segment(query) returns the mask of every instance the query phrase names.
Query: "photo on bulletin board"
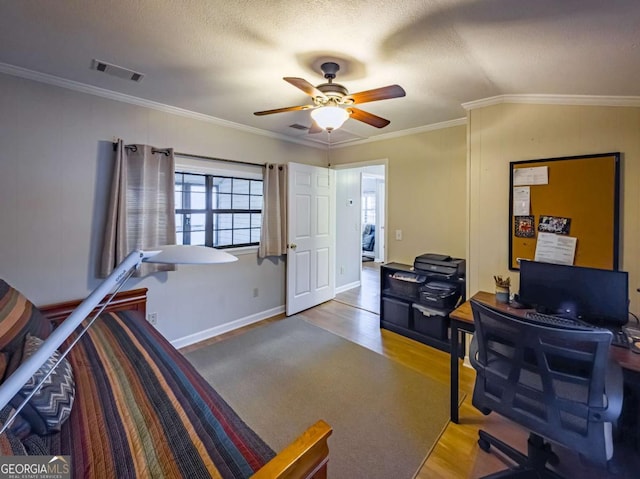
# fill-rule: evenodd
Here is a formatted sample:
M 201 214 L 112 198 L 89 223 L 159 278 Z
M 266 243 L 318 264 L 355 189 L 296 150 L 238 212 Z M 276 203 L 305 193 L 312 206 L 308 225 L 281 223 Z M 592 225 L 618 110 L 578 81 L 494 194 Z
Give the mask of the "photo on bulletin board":
M 569 218 L 558 217 L 545 215 L 541 215 L 538 226 L 538 232 L 544 232 L 565 235 L 569 235 L 570 231 L 571 219 Z
M 535 220 L 534 216 L 528 215 L 526 216 L 515 216 L 515 227 L 514 236 L 522 238 L 531 238 L 535 237 Z
M 552 234 L 565 238 L 575 238 L 576 247 L 572 265 L 613 270 L 618 270 L 619 264 L 620 152 L 510 162 L 509 203 L 509 239 L 508 264 L 510 270 L 519 270 L 519 259 L 534 260 L 539 235 Z

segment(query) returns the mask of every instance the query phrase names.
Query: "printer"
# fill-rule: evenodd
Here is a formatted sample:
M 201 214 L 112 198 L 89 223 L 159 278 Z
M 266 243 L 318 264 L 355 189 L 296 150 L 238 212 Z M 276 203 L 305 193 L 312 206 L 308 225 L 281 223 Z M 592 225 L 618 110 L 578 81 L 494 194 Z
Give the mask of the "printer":
M 466 271 L 466 263 L 465 259 L 459 258 L 453 258 L 446 255 L 430 253 L 425 253 L 415 258 L 414 263 L 414 269 L 418 272 L 428 273 L 433 276 L 437 276 L 443 279 L 450 279 L 464 278 Z
M 441 309 L 451 310 L 456 307 L 459 300 L 464 293 L 464 280 L 466 269 L 466 263 L 464 259 L 458 258 L 453 258 L 447 255 L 428 253 L 416 257 L 414 261 L 414 271 L 418 274 L 423 273 L 426 277 L 426 281 L 419 289 L 419 299 L 420 303 Z
M 419 296 L 420 302 L 441 309 L 451 309 L 455 308 L 461 295 L 461 285 L 450 282 L 436 281 L 430 281 L 419 288 Z

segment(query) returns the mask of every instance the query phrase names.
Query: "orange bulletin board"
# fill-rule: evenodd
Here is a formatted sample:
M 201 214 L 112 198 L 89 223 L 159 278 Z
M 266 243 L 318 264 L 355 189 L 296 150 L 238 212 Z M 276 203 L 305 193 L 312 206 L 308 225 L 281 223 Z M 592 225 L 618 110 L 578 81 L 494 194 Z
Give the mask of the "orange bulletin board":
M 576 238 L 574 265 L 614 270 L 618 270 L 620 163 L 620 152 L 592 155 L 511 162 L 510 166 L 509 239 L 509 266 L 511 270 L 519 270 L 518 259 L 535 259 L 541 218 L 545 229 L 566 239 Z M 524 198 L 529 198 L 529 204 L 522 200 L 524 186 Z M 528 206 L 528 215 L 521 215 L 525 210 Z M 514 211 L 514 194 L 517 207 Z M 565 226 L 558 227 L 559 222 Z M 524 168 L 530 169 L 517 171 Z

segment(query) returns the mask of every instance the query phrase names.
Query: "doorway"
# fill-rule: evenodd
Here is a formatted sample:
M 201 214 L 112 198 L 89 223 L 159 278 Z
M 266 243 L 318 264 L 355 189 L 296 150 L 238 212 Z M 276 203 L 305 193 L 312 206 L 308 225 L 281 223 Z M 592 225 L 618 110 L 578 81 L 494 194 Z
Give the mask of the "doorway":
M 386 214 L 386 178 L 387 160 L 379 160 L 370 162 L 336 166 L 336 208 L 336 300 L 377 313 L 379 312 L 379 267 L 386 259 L 385 249 L 386 236 L 385 232 Z
M 361 218 L 362 240 L 362 262 L 374 261 L 379 263 L 383 262 L 385 246 L 384 239 L 385 220 L 384 209 L 385 200 L 384 198 L 385 186 L 384 167 L 380 165 L 364 168 L 361 174 Z

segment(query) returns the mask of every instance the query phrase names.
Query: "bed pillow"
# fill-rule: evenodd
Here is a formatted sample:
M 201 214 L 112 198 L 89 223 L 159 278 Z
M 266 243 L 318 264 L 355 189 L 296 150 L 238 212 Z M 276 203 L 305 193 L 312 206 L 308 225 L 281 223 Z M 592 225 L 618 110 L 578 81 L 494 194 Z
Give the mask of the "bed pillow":
M 43 316 L 41 312 L 23 295 L 0 278 L 0 350 L 7 351 L 11 353 L 22 348 L 23 340 L 27 333 L 28 333 L 46 340 L 52 330 L 51 322 Z
M 33 432 L 41 435 L 59 431 L 71 412 L 75 395 L 75 385 L 71 365 L 67 359 L 63 358 L 61 362 L 47 379 L 39 391 L 35 393 L 20 412 L 21 416 L 28 421 Z M 17 407 L 34 389 L 59 358 L 60 354 L 56 351 L 41 367 L 12 400 L 10 405 Z M 43 342 L 40 338 L 27 334 L 21 361 L 24 361 L 37 351 Z
M 22 351 L 20 350 L 10 356 L 5 352 L 0 352 L 0 369 L 4 364 L 4 369 L 0 375 L 5 380 L 19 367 L 22 356 Z M 9 428 L 13 434 L 22 440 L 28 436 L 31 432 L 31 427 L 29 422 L 24 417 L 19 414 L 13 421 Z M 15 409 L 8 405 L 0 411 L 0 423 L 4 424 L 8 418 L 12 415 L 14 410 Z

